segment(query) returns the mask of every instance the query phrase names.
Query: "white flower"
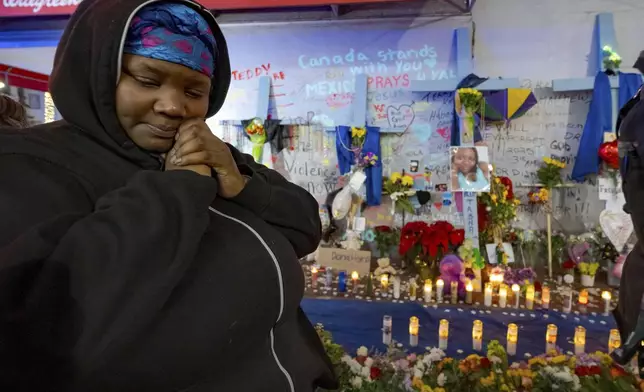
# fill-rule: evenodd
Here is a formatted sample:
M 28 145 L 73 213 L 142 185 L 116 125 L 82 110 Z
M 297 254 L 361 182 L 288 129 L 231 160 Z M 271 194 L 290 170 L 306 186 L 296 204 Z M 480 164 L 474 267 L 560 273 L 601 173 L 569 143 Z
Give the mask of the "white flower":
M 568 284 L 572 284 L 574 282 L 574 278 L 573 275 L 569 274 L 565 274 L 563 278 L 564 282 Z
M 342 362 L 348 365 L 350 365 L 351 361 L 353 361 L 353 360 L 350 356 L 345 354 L 345 355 L 342 356 L 341 361 Z
M 498 364 L 502 363 L 502 359 L 496 356 L 490 356 L 489 360 L 494 364 Z M 520 365 L 516 364 L 518 368 L 518 366 Z
M 373 363 L 373 359 L 371 358 L 367 358 L 364 363 L 364 366 L 370 368 L 371 368 L 371 367 Z
M 443 387 L 445 384 L 446 378 L 445 374 L 441 372 L 437 379 L 437 382 L 439 387 Z
M 581 389 L 581 386 L 579 377 L 577 375 L 573 375 L 573 390 L 577 391 Z
M 553 376 L 556 378 L 561 380 L 565 382 L 573 382 L 572 374 L 566 371 L 558 371 L 553 374 Z
M 359 356 L 366 357 L 368 354 L 368 350 L 365 346 L 361 346 L 357 351 L 357 355 Z
M 368 367 L 362 367 L 361 372 L 362 377 L 366 378 L 364 379 L 369 379 L 371 374 L 371 369 Z
M 359 388 L 358 389 L 362 387 L 363 379 L 360 377 L 354 377 L 351 379 L 351 383 L 355 388 Z
M 423 376 L 423 372 L 417 368 L 414 368 L 414 377 L 417 378 L 422 378 Z

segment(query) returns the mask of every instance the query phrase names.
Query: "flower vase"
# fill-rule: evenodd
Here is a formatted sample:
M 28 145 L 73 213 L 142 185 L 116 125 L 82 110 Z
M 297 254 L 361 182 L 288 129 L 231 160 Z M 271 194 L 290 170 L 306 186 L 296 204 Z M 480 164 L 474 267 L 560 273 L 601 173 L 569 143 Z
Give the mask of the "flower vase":
M 474 133 L 476 126 L 476 118 L 474 113 L 462 108 L 459 114 L 459 126 L 461 134 L 461 145 L 470 145 L 474 143 Z
M 593 287 L 595 282 L 595 276 L 593 275 L 581 275 L 580 281 L 582 286 L 587 287 Z

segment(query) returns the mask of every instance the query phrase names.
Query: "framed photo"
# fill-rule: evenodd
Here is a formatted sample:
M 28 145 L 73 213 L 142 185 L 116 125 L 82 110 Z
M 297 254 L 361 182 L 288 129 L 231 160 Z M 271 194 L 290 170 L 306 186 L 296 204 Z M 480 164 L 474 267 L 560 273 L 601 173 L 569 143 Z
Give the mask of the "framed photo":
M 493 244 L 486 244 L 486 251 L 488 255 L 489 263 L 492 264 L 497 264 L 498 260 L 497 249 L 497 244 L 491 243 Z M 509 264 L 514 263 L 515 257 L 513 249 L 511 243 L 503 243 L 503 252 L 508 256 L 507 263 Z
M 471 147 L 452 147 L 450 153 L 450 183 L 452 192 L 489 192 L 490 188 L 490 166 L 488 148 L 481 146 Z

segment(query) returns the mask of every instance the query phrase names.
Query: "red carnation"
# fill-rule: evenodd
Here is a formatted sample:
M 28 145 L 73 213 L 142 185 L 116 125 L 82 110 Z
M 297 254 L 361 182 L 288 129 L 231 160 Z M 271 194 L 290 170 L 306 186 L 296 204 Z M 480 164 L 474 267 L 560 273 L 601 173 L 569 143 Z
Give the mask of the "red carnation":
M 480 360 L 480 364 L 481 368 L 486 369 L 490 368 L 491 364 L 490 360 L 486 357 L 482 357 Z
M 374 380 L 378 379 L 381 375 L 381 371 L 379 368 L 375 367 L 371 367 L 370 370 L 370 377 L 373 381 Z

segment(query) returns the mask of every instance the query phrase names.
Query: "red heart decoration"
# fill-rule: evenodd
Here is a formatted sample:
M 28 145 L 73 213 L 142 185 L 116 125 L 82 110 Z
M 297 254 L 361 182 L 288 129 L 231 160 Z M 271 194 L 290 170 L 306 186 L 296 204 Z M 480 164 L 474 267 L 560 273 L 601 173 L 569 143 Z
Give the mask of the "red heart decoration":
M 599 149 L 598 154 L 601 160 L 605 162 L 610 168 L 615 169 L 619 169 L 619 158 L 617 140 L 610 142 L 602 143 Z
M 442 202 L 435 202 L 434 205 L 436 208 L 436 209 L 440 211 L 442 206 Z
M 272 155 L 271 158 L 273 164 L 275 164 L 278 158 L 276 155 Z

